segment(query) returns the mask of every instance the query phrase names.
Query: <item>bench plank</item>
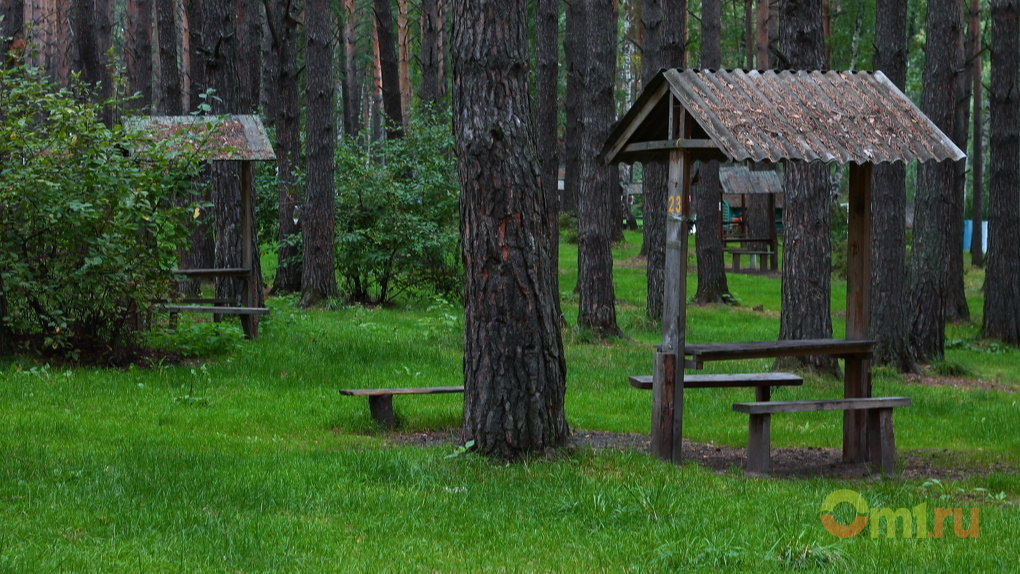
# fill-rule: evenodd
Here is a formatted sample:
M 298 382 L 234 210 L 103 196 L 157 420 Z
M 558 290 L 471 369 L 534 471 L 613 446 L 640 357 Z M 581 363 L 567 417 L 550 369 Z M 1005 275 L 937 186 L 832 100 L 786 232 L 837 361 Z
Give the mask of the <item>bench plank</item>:
M 802 377 L 789 373 L 770 373 L 728 374 L 684 374 L 684 388 L 717 388 L 771 386 L 796 386 L 804 384 Z M 633 387 L 644 390 L 652 389 L 652 376 L 632 376 L 628 379 Z
M 869 357 L 874 347 L 874 341 L 870 340 L 813 339 L 809 340 L 795 340 L 694 344 L 686 344 L 685 355 L 692 356 L 694 362 L 699 364 L 706 361 L 735 360 L 761 358 L 773 358 L 795 356 L 828 355 L 842 358 L 850 356 Z
M 266 308 L 248 307 L 203 306 L 197 305 L 159 305 L 153 309 L 153 311 L 171 313 L 209 313 L 227 315 L 266 315 L 270 313 L 270 309 Z
M 736 403 L 732 406 L 734 411 L 752 415 L 797 412 L 807 412 L 837 410 L 851 410 L 889 408 L 911 405 L 911 399 L 907 397 L 875 397 L 873 398 L 857 398 L 843 399 L 786 401 Z
M 368 397 L 373 396 L 396 395 L 455 393 L 464 392 L 464 386 L 446 386 L 444 387 L 428 387 L 406 388 L 374 389 L 345 389 L 339 390 L 340 394 L 348 396 L 364 396 Z

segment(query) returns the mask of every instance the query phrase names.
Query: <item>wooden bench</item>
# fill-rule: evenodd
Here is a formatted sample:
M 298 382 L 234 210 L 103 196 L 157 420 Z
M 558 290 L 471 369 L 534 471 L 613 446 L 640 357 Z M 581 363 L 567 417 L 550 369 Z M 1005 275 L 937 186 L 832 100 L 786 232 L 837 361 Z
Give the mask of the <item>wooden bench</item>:
M 892 412 L 895 407 L 910 406 L 912 399 L 905 397 L 878 397 L 825 400 L 813 400 L 735 403 L 732 410 L 750 415 L 747 471 L 767 474 L 770 464 L 770 417 L 773 413 L 825 411 L 830 410 L 866 410 L 868 415 L 868 445 L 870 462 L 873 471 L 888 474 L 897 474 Z
M 770 269 L 775 270 L 774 266 L 771 262 L 771 258 L 776 255 L 776 251 L 762 250 L 730 249 L 723 250 L 732 256 L 731 270 L 736 273 L 741 271 L 741 255 L 755 256 L 759 257 L 756 269 L 753 263 L 749 269 L 764 272 Z
M 364 396 L 368 398 L 372 418 L 382 426 L 388 429 L 394 429 L 395 423 L 392 402 L 393 395 L 425 394 L 460 393 L 464 392 L 464 386 L 449 386 L 443 387 L 394 388 L 386 389 L 345 389 L 339 391 L 341 395 L 350 396 Z
M 803 378 L 790 373 L 752 373 L 750 374 L 684 374 L 684 388 L 716 388 L 739 387 L 756 387 L 756 401 L 769 401 L 771 394 L 771 386 L 798 386 L 803 384 Z M 653 381 L 653 376 L 631 376 L 629 379 L 632 386 L 639 389 L 648 390 L 652 389 Z

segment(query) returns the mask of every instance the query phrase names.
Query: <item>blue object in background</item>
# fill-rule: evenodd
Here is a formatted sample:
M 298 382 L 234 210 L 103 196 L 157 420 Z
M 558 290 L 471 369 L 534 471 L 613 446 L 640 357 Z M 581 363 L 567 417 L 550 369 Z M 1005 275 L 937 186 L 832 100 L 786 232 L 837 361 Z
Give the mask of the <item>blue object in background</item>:
M 964 224 L 963 251 L 969 251 L 970 249 L 973 233 L 972 224 L 972 220 L 965 220 Z M 987 253 L 988 241 L 988 222 L 984 221 L 982 224 L 982 253 Z

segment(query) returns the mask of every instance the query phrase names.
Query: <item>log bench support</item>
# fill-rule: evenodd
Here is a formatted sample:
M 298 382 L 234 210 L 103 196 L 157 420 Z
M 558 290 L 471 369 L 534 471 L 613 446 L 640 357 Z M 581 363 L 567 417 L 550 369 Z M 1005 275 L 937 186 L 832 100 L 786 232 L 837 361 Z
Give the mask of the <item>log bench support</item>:
M 363 396 L 367 397 L 372 418 L 382 427 L 391 430 L 395 428 L 395 420 L 392 402 L 393 395 L 424 394 L 464 393 L 464 386 L 451 386 L 445 387 L 394 388 L 388 389 L 343 389 L 338 392 L 346 396 Z
M 748 440 L 747 465 L 748 472 L 767 474 L 770 467 L 770 418 L 773 413 L 794 412 L 810 412 L 827 410 L 866 411 L 868 418 L 868 442 L 870 453 L 869 462 L 872 472 L 893 475 L 897 474 L 895 445 L 893 425 L 893 407 L 910 406 L 911 400 L 906 397 L 879 397 L 875 398 L 739 403 L 733 404 L 733 410 L 750 415 Z

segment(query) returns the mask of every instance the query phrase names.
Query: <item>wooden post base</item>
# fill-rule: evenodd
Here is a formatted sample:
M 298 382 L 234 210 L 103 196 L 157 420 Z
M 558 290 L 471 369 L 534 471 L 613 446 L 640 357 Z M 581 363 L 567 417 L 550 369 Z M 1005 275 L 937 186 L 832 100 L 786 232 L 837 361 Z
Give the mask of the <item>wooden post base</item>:
M 392 395 L 379 395 L 377 396 L 369 396 L 368 399 L 372 418 L 383 427 L 390 430 L 394 429 L 395 425 L 394 414 L 392 404 Z

